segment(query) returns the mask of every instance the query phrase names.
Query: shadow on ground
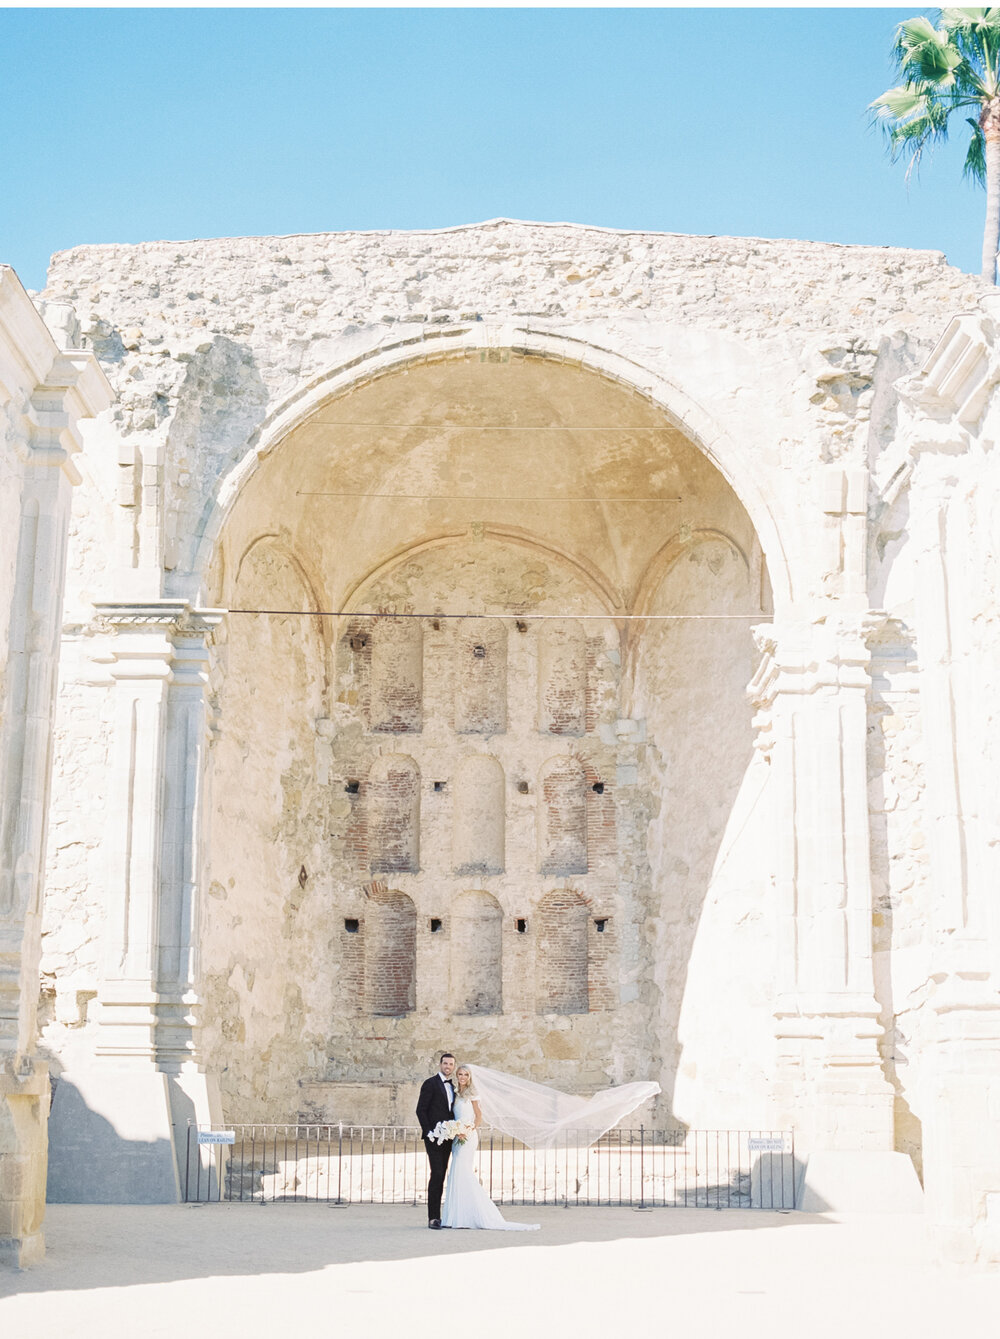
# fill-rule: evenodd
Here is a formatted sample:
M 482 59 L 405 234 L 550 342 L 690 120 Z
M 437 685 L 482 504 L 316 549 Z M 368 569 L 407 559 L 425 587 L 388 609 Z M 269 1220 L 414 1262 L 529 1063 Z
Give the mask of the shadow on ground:
M 394 1206 L 256 1205 L 153 1206 L 53 1205 L 46 1216 L 47 1259 L 29 1271 L 0 1271 L 0 1297 L 60 1290 L 115 1288 L 209 1277 L 307 1273 L 340 1264 L 398 1261 L 492 1251 L 549 1248 L 579 1243 L 674 1237 L 715 1232 L 742 1232 L 829 1223 L 822 1215 L 749 1210 L 659 1209 L 643 1212 L 625 1208 L 504 1208 L 508 1221 L 539 1222 L 540 1232 L 427 1231 L 424 1209 Z

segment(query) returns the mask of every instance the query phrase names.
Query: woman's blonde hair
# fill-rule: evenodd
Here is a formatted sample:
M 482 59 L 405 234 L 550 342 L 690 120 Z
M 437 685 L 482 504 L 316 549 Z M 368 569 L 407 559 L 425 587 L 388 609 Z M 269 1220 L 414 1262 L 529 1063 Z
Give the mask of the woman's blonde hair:
M 456 1097 L 460 1096 L 472 1099 L 478 1098 L 478 1094 L 476 1090 L 471 1067 L 464 1063 L 457 1066 L 455 1072 L 455 1093 Z M 464 1089 L 460 1089 L 458 1083 L 458 1078 L 459 1072 L 463 1070 L 469 1075 L 469 1083 Z

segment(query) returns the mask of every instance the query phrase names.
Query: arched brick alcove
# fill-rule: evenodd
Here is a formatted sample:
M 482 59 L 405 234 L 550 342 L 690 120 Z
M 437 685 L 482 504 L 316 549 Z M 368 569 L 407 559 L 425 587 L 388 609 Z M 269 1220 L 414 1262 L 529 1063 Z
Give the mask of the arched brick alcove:
M 539 792 L 538 817 L 539 873 L 547 875 L 587 874 L 588 866 L 588 847 L 587 780 L 584 765 L 571 755 L 550 760 L 543 768 L 538 783 Z
M 455 874 L 500 874 L 505 867 L 505 781 L 503 769 L 495 758 L 478 754 L 463 760 L 456 771 L 453 828 L 453 859 Z
M 538 727 L 540 731 L 558 735 L 581 736 L 586 730 L 587 704 L 587 647 L 583 626 L 576 620 L 546 622 L 540 635 L 538 661 Z
M 588 953 L 588 907 L 583 898 L 571 889 L 560 889 L 546 894 L 539 905 L 535 979 L 536 987 L 536 1012 L 542 1014 L 576 1014 L 589 1012 Z
M 489 1015 L 502 1013 L 502 935 L 503 913 L 495 898 L 485 891 L 466 891 L 456 896 L 451 908 L 450 1009 L 456 1015 Z
M 412 757 L 400 754 L 387 754 L 377 759 L 370 770 L 367 792 L 368 824 L 368 848 L 372 873 L 416 872 L 419 868 L 420 770 Z
M 422 724 L 423 660 L 421 623 L 418 619 L 395 618 L 373 619 L 369 719 L 370 729 L 385 733 L 419 733 Z
M 416 951 L 416 909 L 412 900 L 404 893 L 375 885 L 369 893 L 364 928 L 364 972 L 366 1012 L 374 1016 L 401 1016 L 415 1009 Z
M 507 633 L 503 622 L 497 619 L 462 619 L 459 625 L 455 649 L 456 661 L 454 711 L 455 730 L 459 733 L 492 735 L 505 732 L 507 720 Z

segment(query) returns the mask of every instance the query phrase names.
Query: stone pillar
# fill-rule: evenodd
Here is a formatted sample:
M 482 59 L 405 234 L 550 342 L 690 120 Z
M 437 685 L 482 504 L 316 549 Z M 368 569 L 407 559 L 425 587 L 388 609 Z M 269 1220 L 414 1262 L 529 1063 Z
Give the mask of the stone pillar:
M 872 913 L 866 755 L 869 654 L 861 618 L 838 620 L 832 611 L 828 616 L 757 629 L 763 659 L 749 691 L 758 711 L 759 743 L 771 762 L 776 925 L 775 1064 L 772 1094 L 775 1126 L 795 1129 L 796 1149 L 807 1161 L 800 1208 L 894 1207 L 877 1198 L 913 1201 L 917 1181 L 909 1160 L 893 1153 L 893 1091 L 882 1071 L 878 1044 L 882 1031 L 874 990 L 871 926 Z
M 160 600 L 141 604 L 97 604 L 98 623 L 107 631 L 114 718 L 107 842 L 107 948 L 97 1003 L 98 1037 L 93 1058 L 62 1075 L 53 1108 L 52 1199 L 80 1202 L 172 1202 L 180 1195 L 188 1119 L 207 1121 L 218 1117 L 218 1105 L 198 1053 L 195 920 L 199 869 L 198 823 L 205 752 L 209 635 L 223 615 L 214 611 L 192 611 L 185 601 Z
M 915 555 L 914 610 L 922 725 L 925 743 L 925 819 L 930 860 L 930 1008 L 935 1024 L 922 1078 L 925 1187 L 928 1211 L 942 1251 L 953 1261 L 1000 1262 L 1000 929 L 997 889 L 1000 872 L 1000 809 L 997 805 L 996 759 L 1000 753 L 996 708 L 998 646 L 996 546 L 989 523 L 998 483 L 995 447 L 998 413 L 996 327 L 1000 301 L 983 298 L 984 313 L 956 316 L 917 377 L 901 384 L 900 474 L 908 495 L 910 545 Z
M 111 391 L 91 354 L 60 351 L 11 270 L 0 266 L 0 547 L 1 585 L 11 596 L 0 610 L 0 1263 L 27 1265 L 44 1254 L 42 1227 L 45 1196 L 49 1081 L 47 1067 L 37 1054 L 37 1014 L 42 882 L 51 760 L 51 735 L 65 572 L 66 547 L 72 487 L 80 478 L 71 457 L 82 448 L 77 424 L 111 403 Z

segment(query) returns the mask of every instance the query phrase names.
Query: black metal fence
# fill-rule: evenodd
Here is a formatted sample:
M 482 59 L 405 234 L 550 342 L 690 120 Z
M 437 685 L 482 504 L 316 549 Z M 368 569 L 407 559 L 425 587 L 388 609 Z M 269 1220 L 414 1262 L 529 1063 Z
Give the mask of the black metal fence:
M 729 1131 L 651 1130 L 613 1130 L 591 1147 L 567 1131 L 554 1148 L 533 1151 L 507 1136 L 482 1132 L 478 1158 L 479 1177 L 495 1203 L 512 1205 L 620 1205 L 640 1208 L 669 1207 L 795 1209 L 795 1164 L 793 1135 L 784 1131 Z M 428 1167 L 419 1129 L 392 1126 L 243 1124 L 224 1127 L 191 1125 L 187 1133 L 184 1193 L 185 1202 L 299 1202 L 405 1204 L 425 1204 Z

